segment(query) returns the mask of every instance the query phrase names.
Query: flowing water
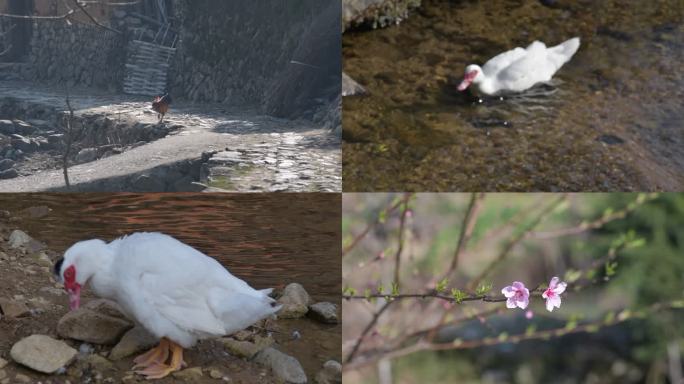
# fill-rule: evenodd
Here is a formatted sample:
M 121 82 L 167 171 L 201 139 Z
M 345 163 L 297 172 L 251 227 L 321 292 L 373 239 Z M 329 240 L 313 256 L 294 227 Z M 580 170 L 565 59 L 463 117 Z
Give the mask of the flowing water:
M 340 250 L 341 243 L 339 221 L 341 205 L 340 196 L 332 194 L 80 194 L 0 194 L 0 210 L 8 210 L 12 218 L 11 226 L 26 231 L 35 238 L 47 244 L 50 249 L 61 253 L 76 241 L 97 237 L 109 241 L 119 236 L 138 231 L 158 231 L 167 233 L 217 259 L 234 274 L 256 288 L 273 287 L 281 291 L 288 283 L 297 282 L 303 285 L 315 301 L 329 301 L 340 305 L 339 293 L 341 289 Z M 297 357 L 309 375 L 315 374 L 327 359 L 340 360 L 340 325 L 324 325 L 308 319 L 279 321 L 282 333 L 274 336 L 285 352 Z M 290 333 L 295 329 L 302 335 L 300 340 L 292 340 Z
M 344 191 L 399 190 L 510 190 L 517 191 L 680 190 L 684 188 L 684 5 L 681 0 L 631 1 L 545 1 L 550 7 L 537 0 L 446 1 L 428 0 L 402 24 L 381 30 L 347 32 L 343 37 L 344 70 L 369 90 L 369 95 L 344 98 L 343 167 Z M 582 40 L 578 53 L 557 74 L 552 82 L 515 97 L 480 101 L 472 95 L 455 90 L 467 64 L 482 64 L 498 53 L 539 40 L 552 46 L 576 35 Z

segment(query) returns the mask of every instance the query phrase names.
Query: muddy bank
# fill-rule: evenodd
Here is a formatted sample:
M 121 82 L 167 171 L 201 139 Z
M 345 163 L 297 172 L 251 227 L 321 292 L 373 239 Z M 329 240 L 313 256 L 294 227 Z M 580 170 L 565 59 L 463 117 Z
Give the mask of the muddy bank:
M 3 293 L 0 299 L 0 383 L 34 382 L 53 383 L 71 382 L 114 383 L 130 383 L 146 381 L 130 372 L 134 356 L 149 347 L 150 342 L 144 335 L 131 331 L 133 324 L 111 309 L 86 293 L 84 309 L 73 313 L 66 317 L 68 300 L 61 286 L 51 278 L 51 263 L 61 255 L 16 229 L 16 219 L 7 212 L 2 210 L 0 221 L 0 288 Z M 189 367 L 158 382 L 163 383 L 189 382 L 196 383 L 215 382 L 260 383 L 305 382 L 333 383 L 336 377 L 334 366 L 324 369 L 323 356 L 312 357 L 309 352 L 310 348 L 332 350 L 332 346 L 320 347 L 332 342 L 339 351 L 339 338 L 322 337 L 333 326 L 315 317 L 287 316 L 283 314 L 280 319 L 270 320 L 227 338 L 204 341 L 197 346 L 186 351 L 185 359 Z M 42 349 L 41 345 L 62 350 L 60 355 L 50 356 L 51 350 Z M 87 312 L 90 305 L 95 305 L 98 313 L 96 317 Z M 37 343 L 37 352 L 28 352 L 32 343 Z M 33 214 L 41 215 L 41 207 L 34 207 Z M 312 293 L 309 303 L 313 305 L 317 294 Z M 307 312 L 320 312 L 310 304 Z M 282 354 L 291 355 L 290 359 L 281 358 Z M 319 334 L 318 338 L 311 338 L 312 333 Z M 288 295 L 287 289 L 280 294 Z
M 368 90 L 368 96 L 344 98 L 343 147 L 344 191 L 389 190 L 475 190 L 530 191 L 678 190 L 684 187 L 684 152 L 681 132 L 684 116 L 680 107 L 684 80 L 681 70 L 684 10 L 681 2 L 669 1 L 653 4 L 631 1 L 628 6 L 616 1 L 575 3 L 558 1 L 550 8 L 535 0 L 515 2 L 424 2 L 414 15 L 398 26 L 367 32 L 348 32 L 343 38 L 344 71 Z M 574 58 L 559 71 L 553 84 L 524 97 L 483 102 L 455 90 L 467 63 L 482 63 L 501 52 L 539 39 L 552 45 L 578 35 L 583 43 Z

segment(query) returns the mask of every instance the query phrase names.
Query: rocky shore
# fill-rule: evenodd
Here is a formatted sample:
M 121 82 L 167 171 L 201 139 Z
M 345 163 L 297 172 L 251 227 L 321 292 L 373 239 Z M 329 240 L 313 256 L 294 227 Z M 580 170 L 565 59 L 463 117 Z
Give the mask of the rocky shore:
M 0 342 L 0 384 L 21 383 L 143 383 L 144 379 L 130 371 L 133 358 L 156 344 L 157 340 L 144 329 L 125 317 L 115 303 L 84 295 L 85 304 L 76 311 L 68 312 L 66 293 L 51 275 L 52 263 L 59 255 L 44 244 L 12 226 L 9 212 L 0 211 Z M 337 323 L 339 310 L 335 304 L 315 301 L 299 283 L 292 283 L 276 296 L 283 307 L 276 319 L 268 319 L 247 329 L 225 337 L 200 342 L 197 346 L 186 351 L 188 367 L 156 382 L 163 383 L 206 383 L 215 382 L 244 383 L 341 383 L 341 365 L 331 358 L 314 371 L 304 369 L 291 343 L 318 342 L 300 334 L 297 322 L 312 322 L 321 326 Z

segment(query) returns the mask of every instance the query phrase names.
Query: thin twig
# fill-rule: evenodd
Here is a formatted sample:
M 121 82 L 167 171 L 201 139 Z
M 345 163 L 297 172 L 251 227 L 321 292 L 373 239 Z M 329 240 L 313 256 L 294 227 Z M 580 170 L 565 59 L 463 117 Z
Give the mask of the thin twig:
M 470 282 L 469 287 L 470 289 L 474 289 L 484 278 L 488 276 L 495 267 L 508 256 L 511 251 L 520 241 L 524 239 L 527 233 L 531 231 L 549 214 L 555 210 L 567 197 L 565 194 L 560 196 L 545 207 L 535 219 L 533 220 L 507 242 L 497 257 L 475 278 Z
M 388 301 L 374 314 L 372 319 L 361 334 L 357 340 L 349 355 L 347 356 L 346 363 L 350 362 L 354 357 L 358 351 L 365 337 L 371 330 L 375 325 L 379 319 L 383 312 L 387 310 L 394 301 Z
M 467 243 L 471 237 L 481 205 L 482 201 L 484 197 L 484 193 L 472 193 L 467 211 L 462 223 L 458 242 L 449 268 L 442 278 L 447 278 L 455 271 L 458 265 L 459 258 L 465 248 Z
M 357 246 L 360 241 L 370 232 L 370 230 L 380 223 L 379 215 L 374 221 L 367 225 L 365 229 L 358 235 L 354 239 L 351 244 L 344 248 L 342 253 L 342 257 L 346 256 L 353 248 Z M 387 216 L 395 210 L 401 205 L 402 201 L 400 199 L 384 209 L 384 215 Z
M 406 219 L 408 212 L 408 204 L 412 194 L 406 193 L 403 198 L 402 201 L 403 208 L 402 209 L 400 219 L 399 234 L 397 252 L 396 250 L 395 259 L 394 282 L 398 288 L 400 285 L 400 277 L 401 257 L 404 246 L 405 234 L 405 227 Z
M 610 222 L 624 218 L 629 214 L 648 201 L 652 200 L 657 197 L 657 194 L 653 194 L 645 195 L 641 195 L 634 201 L 627 205 L 624 209 L 608 214 L 603 215 L 602 217 L 591 222 L 583 222 L 576 226 L 546 231 L 537 231 L 529 232 L 526 236 L 527 238 L 544 239 L 549 239 L 563 236 L 580 234 L 587 231 L 600 228 Z

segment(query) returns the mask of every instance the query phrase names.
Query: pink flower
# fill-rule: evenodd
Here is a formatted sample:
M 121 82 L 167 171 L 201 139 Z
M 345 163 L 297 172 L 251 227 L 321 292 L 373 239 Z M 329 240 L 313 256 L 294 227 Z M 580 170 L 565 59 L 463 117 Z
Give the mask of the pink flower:
M 559 282 L 559 277 L 553 277 L 550 282 L 548 287 L 541 296 L 546 300 L 546 307 L 549 312 L 553 311 L 554 307 L 560 308 L 561 303 L 561 299 L 560 295 L 564 292 L 567 286 L 566 282 Z
M 532 310 L 528 310 L 527 312 L 526 310 L 525 317 L 528 319 L 532 319 L 534 316 L 534 314 Z
M 507 299 L 506 306 L 511 309 L 517 307 L 524 309 L 528 306 L 529 302 L 529 291 L 523 283 L 515 281 L 511 286 L 504 287 L 501 292 Z

